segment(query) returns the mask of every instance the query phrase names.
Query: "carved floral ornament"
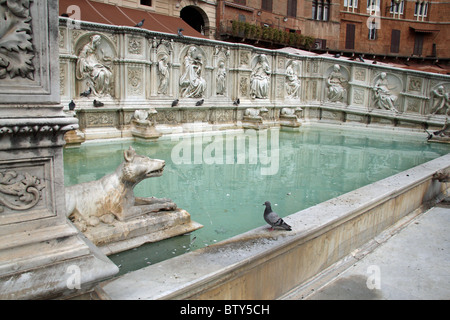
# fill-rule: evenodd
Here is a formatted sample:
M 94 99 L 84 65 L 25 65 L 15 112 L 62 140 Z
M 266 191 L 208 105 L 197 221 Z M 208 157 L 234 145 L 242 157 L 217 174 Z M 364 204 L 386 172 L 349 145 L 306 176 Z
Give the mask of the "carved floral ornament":
M 0 0 L 0 79 L 4 79 L 9 75 L 10 78 L 15 78 L 17 75 L 34 81 L 34 67 L 32 61 L 34 54 L 34 50 L 32 42 L 32 31 L 30 11 L 30 4 L 34 0 Z
M 33 176 L 28 173 L 20 174 L 12 170 L 10 171 L 6 171 L 0 172 L 0 213 L 4 211 L 4 207 L 14 210 L 27 210 L 35 206 L 39 201 L 41 197 L 41 191 L 45 186 L 38 177 Z

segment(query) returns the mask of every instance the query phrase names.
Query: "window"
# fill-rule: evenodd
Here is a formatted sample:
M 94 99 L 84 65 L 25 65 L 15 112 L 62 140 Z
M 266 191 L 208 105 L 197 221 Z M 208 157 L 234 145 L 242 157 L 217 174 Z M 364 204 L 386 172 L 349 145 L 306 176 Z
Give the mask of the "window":
M 349 49 L 353 50 L 354 49 L 355 37 L 355 24 L 347 24 L 346 27 L 346 34 L 345 45 L 345 49 Z
M 415 8 L 414 15 L 417 19 L 419 21 L 423 21 L 426 16 L 427 16 L 428 6 L 428 2 L 416 2 L 415 4 Z
M 327 21 L 329 20 L 330 12 L 330 0 L 313 0 L 312 7 L 312 19 L 317 20 L 323 21 Z
M 347 11 L 351 12 L 355 12 L 358 6 L 358 0 L 344 0 L 344 9 L 345 7 Z
M 380 0 L 367 0 L 367 11 L 369 14 L 370 15 L 377 15 L 377 12 L 379 16 L 380 8 Z
M 377 34 L 376 22 L 374 21 L 372 21 L 370 25 L 368 37 L 369 40 L 376 40 Z
M 261 9 L 267 11 L 272 12 L 272 0 L 262 0 L 261 7 Z
M 394 14 L 394 18 L 396 14 L 398 15 L 403 14 L 404 8 L 404 0 L 398 1 L 391 0 L 390 13 Z
M 400 30 L 397 30 L 393 29 L 391 33 L 391 41 L 390 52 L 393 53 L 399 53 L 400 43 Z
M 140 4 L 143 5 L 148 6 L 152 6 L 152 0 L 140 0 Z
M 287 15 L 287 16 L 292 17 L 296 17 L 297 15 L 297 0 L 288 0 Z

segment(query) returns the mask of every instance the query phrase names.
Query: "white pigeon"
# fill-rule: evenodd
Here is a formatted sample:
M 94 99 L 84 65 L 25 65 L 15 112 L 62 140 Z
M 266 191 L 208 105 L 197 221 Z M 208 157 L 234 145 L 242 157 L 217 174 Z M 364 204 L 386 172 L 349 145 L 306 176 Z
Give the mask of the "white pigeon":
M 275 227 L 279 227 L 289 231 L 292 231 L 291 226 L 284 222 L 284 220 L 278 216 L 278 214 L 271 210 L 271 203 L 267 200 L 263 205 L 267 206 L 266 207 L 264 213 L 264 218 L 267 223 L 271 226 L 270 230 L 272 231 Z

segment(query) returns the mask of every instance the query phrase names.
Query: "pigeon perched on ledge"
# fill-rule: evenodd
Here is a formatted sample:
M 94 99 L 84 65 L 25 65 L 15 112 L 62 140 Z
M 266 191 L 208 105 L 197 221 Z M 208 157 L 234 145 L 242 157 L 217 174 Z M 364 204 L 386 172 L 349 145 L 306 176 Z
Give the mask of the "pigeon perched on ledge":
M 175 99 L 172 103 L 171 106 L 174 107 L 178 105 L 179 101 L 179 99 Z
M 145 19 L 142 19 L 141 21 L 134 26 L 135 27 L 141 28 L 143 25 L 145 21 Z
M 204 99 L 202 99 L 196 102 L 196 106 L 200 106 L 203 105 L 204 101 Z
M 288 231 L 292 230 L 291 226 L 284 222 L 284 220 L 278 216 L 278 214 L 271 210 L 271 203 L 267 200 L 263 205 L 267 206 L 266 207 L 264 213 L 264 218 L 267 223 L 271 226 L 270 231 L 274 230 L 274 227 L 279 227 L 284 229 Z
M 94 100 L 93 103 L 94 107 L 100 107 L 104 106 L 104 103 L 100 102 L 102 101 Z
M 74 110 L 76 106 L 76 105 L 72 99 L 71 101 L 68 106 L 69 106 L 69 110 Z
M 90 86 L 88 89 L 80 94 L 81 97 L 88 97 L 92 92 L 92 90 Z

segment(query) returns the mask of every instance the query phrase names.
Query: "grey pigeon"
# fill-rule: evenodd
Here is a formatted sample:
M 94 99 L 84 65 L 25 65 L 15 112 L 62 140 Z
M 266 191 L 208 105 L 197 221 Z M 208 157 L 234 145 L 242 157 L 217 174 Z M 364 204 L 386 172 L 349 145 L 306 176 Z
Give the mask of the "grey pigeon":
M 104 103 L 100 102 L 102 101 L 94 100 L 93 103 L 94 107 L 100 107 L 104 106 Z
M 183 35 L 182 32 L 183 31 L 185 30 L 182 28 L 178 28 L 178 32 L 177 30 L 178 36 L 183 37 L 185 36 Z
M 202 99 L 196 102 L 196 106 L 200 106 L 203 105 L 204 101 L 204 99 Z
M 76 105 L 72 99 L 71 101 L 68 106 L 69 106 L 69 110 L 74 110 L 76 106 Z
M 172 103 L 171 106 L 174 107 L 178 105 L 179 101 L 179 99 L 175 99 Z
M 292 231 L 291 226 L 284 222 L 284 220 L 278 216 L 278 214 L 271 210 L 271 203 L 267 200 L 263 205 L 267 206 L 266 207 L 264 213 L 264 218 L 267 223 L 271 226 L 270 230 L 272 231 L 275 227 L 279 227 L 289 231 Z
M 80 94 L 80 96 L 84 97 L 88 97 L 92 92 L 91 86 L 90 88 L 89 86 L 88 90 L 85 91 Z
M 238 106 L 240 104 L 240 100 L 238 97 L 233 103 L 233 105 Z
M 145 19 L 142 19 L 141 21 L 134 26 L 135 27 L 141 28 L 143 26 Z

